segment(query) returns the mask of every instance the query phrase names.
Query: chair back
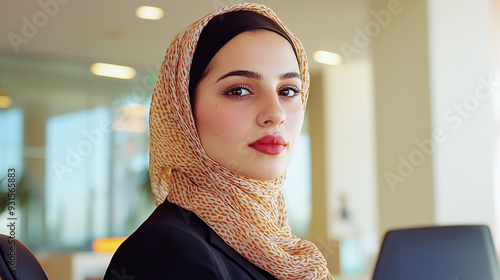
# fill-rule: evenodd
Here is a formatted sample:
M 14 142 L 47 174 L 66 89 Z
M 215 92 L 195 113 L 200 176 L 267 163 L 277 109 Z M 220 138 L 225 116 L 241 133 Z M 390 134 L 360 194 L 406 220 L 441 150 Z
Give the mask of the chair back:
M 466 279 L 489 280 L 500 280 L 500 272 L 493 242 L 489 228 L 485 226 L 439 226 L 437 227 L 430 227 L 395 230 L 387 232 L 384 238 L 374 272 L 373 280 L 459 280 Z
M 19 240 L 6 235 L 0 234 L 0 279 L 5 280 L 48 280 L 47 275 L 38 261 L 31 251 Z

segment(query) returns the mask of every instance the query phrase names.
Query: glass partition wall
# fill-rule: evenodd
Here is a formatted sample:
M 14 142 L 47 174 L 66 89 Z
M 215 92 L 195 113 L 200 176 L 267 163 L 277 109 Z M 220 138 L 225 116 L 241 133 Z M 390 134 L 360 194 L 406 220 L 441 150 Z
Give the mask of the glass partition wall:
M 148 185 L 148 126 L 147 122 L 148 108 L 156 76 L 151 74 L 140 74 L 130 80 L 121 80 L 96 76 L 89 72 L 90 65 L 19 57 L 0 56 L 0 83 L 3 95 L 11 99 L 10 106 L 0 109 L 1 143 L 0 147 L 2 154 L 0 162 L 3 171 L 0 178 L 7 176 L 7 169 L 14 169 L 17 183 L 15 200 L 17 221 L 15 235 L 34 249 L 47 249 L 61 251 L 88 249 L 95 237 L 127 235 L 143 221 L 154 207 Z M 4 221 L 10 216 L 8 211 L 3 211 Z M 6 192 L 6 186 L 2 186 L 2 191 Z

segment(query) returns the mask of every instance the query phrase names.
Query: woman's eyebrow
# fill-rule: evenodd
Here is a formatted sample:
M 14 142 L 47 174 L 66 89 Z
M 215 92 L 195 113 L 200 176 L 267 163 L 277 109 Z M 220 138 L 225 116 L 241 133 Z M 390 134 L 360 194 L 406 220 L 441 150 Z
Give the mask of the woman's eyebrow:
M 220 77 L 216 82 L 220 82 L 219 81 L 229 77 L 235 76 L 239 76 L 244 77 L 256 79 L 261 79 L 264 77 L 259 73 L 254 71 L 244 70 L 235 70 L 237 71 L 232 71 L 225 74 Z M 283 74 L 279 75 L 279 79 L 281 80 L 295 78 L 301 79 L 301 77 L 299 73 L 295 72 L 290 72 Z
M 280 75 L 280 79 L 285 79 L 296 78 L 301 79 L 301 77 L 299 73 L 295 72 L 291 72 L 287 73 Z
M 235 76 L 239 76 L 251 78 L 256 79 L 262 79 L 262 75 L 258 73 L 253 71 L 243 70 L 239 70 L 235 71 L 232 71 L 225 74 L 220 77 L 216 82 L 217 82 L 228 77 Z

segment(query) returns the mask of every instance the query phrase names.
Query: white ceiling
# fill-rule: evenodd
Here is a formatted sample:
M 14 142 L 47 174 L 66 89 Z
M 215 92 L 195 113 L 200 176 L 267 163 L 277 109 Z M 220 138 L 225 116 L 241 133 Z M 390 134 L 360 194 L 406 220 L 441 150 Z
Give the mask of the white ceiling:
M 228 0 L 187 0 L 183 1 L 137 0 L 17 0 L 13 1 L 3 0 L 0 4 L 0 53 L 9 55 L 35 57 L 89 63 L 97 61 L 127 65 L 139 68 L 154 67 L 162 61 L 165 51 L 175 34 L 194 21 L 219 7 L 242 1 Z M 310 1 L 298 0 L 266 0 L 261 2 L 273 9 L 302 41 L 310 57 L 314 51 L 320 49 L 339 52 L 339 44 L 344 41 L 352 43 L 354 35 L 354 26 L 364 26 L 368 13 L 367 0 L 314 0 Z M 160 21 L 149 21 L 135 17 L 135 9 L 142 5 L 158 6 L 165 10 L 165 15 Z M 19 44 L 17 54 L 9 39 L 9 35 L 21 39 L 25 42 Z M 39 3 L 50 3 L 50 15 Z M 311 68 L 317 67 L 317 63 L 311 62 Z M 28 28 L 33 23 L 34 29 Z

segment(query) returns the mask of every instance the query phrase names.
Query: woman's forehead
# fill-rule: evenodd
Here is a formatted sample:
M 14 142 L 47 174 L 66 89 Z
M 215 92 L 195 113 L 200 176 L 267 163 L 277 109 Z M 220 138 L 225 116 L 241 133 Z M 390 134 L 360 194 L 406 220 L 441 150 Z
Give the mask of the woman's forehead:
M 255 71 L 264 74 L 285 74 L 291 72 L 299 72 L 299 65 L 293 49 L 289 42 L 280 35 L 271 31 L 263 30 L 258 31 L 250 31 L 242 33 L 230 40 L 214 57 L 210 65 L 210 73 L 219 74 L 220 72 L 242 70 L 240 69 Z

